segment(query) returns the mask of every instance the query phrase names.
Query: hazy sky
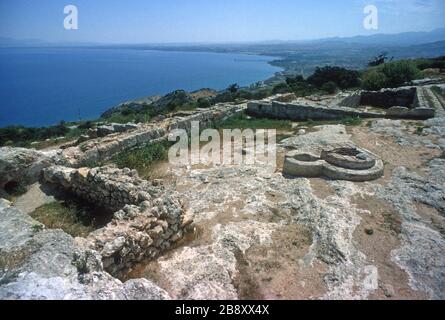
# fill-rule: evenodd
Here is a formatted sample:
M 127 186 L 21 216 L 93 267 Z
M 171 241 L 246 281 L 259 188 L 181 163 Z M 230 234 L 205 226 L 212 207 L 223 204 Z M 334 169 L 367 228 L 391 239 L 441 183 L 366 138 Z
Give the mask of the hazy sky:
M 206 42 L 252 41 L 273 40 L 293 40 L 376 33 L 363 29 L 364 7 L 369 4 L 376 5 L 379 10 L 379 33 L 395 33 L 407 31 L 426 31 L 445 26 L 445 1 L 440 0 L 266 0 L 102 0 L 0 0 L 0 37 L 44 39 L 51 41 L 80 41 L 114 43 Z M 63 26 L 64 14 L 64 5 L 75 4 L 79 11 L 79 30 L 65 30 Z

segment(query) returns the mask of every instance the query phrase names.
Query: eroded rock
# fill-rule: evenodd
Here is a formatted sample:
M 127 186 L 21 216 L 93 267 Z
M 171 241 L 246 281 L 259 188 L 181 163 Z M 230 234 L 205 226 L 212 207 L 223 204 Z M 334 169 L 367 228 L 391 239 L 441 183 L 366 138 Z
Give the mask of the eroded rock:
M 86 251 L 76 246 L 73 238 L 60 230 L 47 230 L 26 214 L 12 207 L 3 207 L 0 211 L 0 299 L 65 300 L 74 300 L 155 299 L 169 299 L 169 294 L 146 279 L 134 280 L 124 283 L 112 277 L 103 270 L 102 263 L 99 259 L 100 255 L 96 252 Z
M 19 182 L 24 185 L 36 182 L 39 178 L 42 170 L 53 163 L 53 159 L 44 153 L 31 149 L 4 147 L 0 148 L 0 149 L 0 189 L 4 188 L 9 182 Z

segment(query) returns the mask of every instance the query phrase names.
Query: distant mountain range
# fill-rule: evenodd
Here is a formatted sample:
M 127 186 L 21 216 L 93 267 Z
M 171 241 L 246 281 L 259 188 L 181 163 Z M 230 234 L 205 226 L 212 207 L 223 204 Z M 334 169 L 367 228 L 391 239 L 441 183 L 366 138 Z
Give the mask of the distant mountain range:
M 373 45 L 384 45 L 401 46 L 416 45 L 425 43 L 429 43 L 441 41 L 445 41 L 445 28 L 441 28 L 428 32 L 409 32 L 394 34 L 377 34 L 366 36 L 342 37 L 344 38 L 339 37 L 319 40 L 317 41 L 338 41 L 350 43 Z
M 73 46 L 113 46 L 136 47 L 140 46 L 171 47 L 209 47 L 213 47 L 264 46 L 271 46 L 275 45 L 280 46 L 303 44 L 344 43 L 367 45 L 409 46 L 442 41 L 445 41 L 445 27 L 428 32 L 409 32 L 394 34 L 376 34 L 372 35 L 347 37 L 338 37 L 309 40 L 297 40 L 283 41 L 279 40 L 255 42 L 221 43 L 208 44 L 204 43 L 194 44 L 190 43 L 164 44 L 124 44 L 120 45 L 112 44 L 104 44 L 89 42 L 52 42 L 36 39 L 17 39 L 0 37 L 0 47 L 21 47 L 28 46 L 32 47 Z
M 428 32 L 410 32 L 395 34 L 376 34 L 367 36 L 339 37 L 305 41 L 266 41 L 260 42 L 197 44 L 178 43 L 174 44 L 109 44 L 87 43 L 53 43 L 31 39 L 27 40 L 19 40 L 4 38 L 0 38 L 0 47 L 72 47 L 114 49 L 152 50 L 171 51 L 233 53 L 238 53 L 271 56 L 278 58 L 270 63 L 283 69 L 286 74 L 311 74 L 317 66 L 332 65 L 341 66 L 346 68 L 359 69 L 366 68 L 368 61 L 380 53 L 385 52 L 394 59 L 427 58 L 445 56 L 445 27 Z

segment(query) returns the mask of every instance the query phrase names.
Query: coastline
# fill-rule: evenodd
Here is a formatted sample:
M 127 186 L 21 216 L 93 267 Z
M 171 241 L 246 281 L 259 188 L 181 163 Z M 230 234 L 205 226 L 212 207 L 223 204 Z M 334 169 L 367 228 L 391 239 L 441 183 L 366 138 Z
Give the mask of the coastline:
M 101 114 L 112 108 L 123 103 L 128 102 L 137 101 L 149 97 L 167 94 L 176 90 L 181 90 L 184 86 L 179 83 L 177 84 L 179 85 L 171 86 L 167 90 L 157 91 L 161 94 L 156 93 L 157 89 L 152 87 L 147 87 L 153 92 L 151 93 L 147 90 L 148 94 L 136 95 L 128 95 L 129 91 L 122 91 L 118 94 L 115 93 L 120 90 L 115 90 L 109 95 L 104 95 L 98 96 L 99 99 L 104 100 L 114 100 L 110 97 L 119 95 L 122 96 L 127 95 L 128 97 L 118 99 L 114 99 L 115 102 L 108 103 L 105 107 L 103 105 L 99 111 L 94 112 L 98 114 L 93 116 L 87 114 L 95 111 L 89 111 L 85 114 L 84 110 L 93 110 L 89 105 L 79 105 L 79 115 L 82 108 L 82 116 L 79 117 L 79 121 L 98 120 Z M 271 59 L 262 61 L 262 59 L 255 60 L 253 62 L 265 64 L 274 68 L 277 70 L 270 76 L 264 77 L 248 82 L 247 86 L 245 81 L 241 87 L 247 89 L 259 85 L 267 84 L 276 80 L 278 75 L 284 71 L 284 69 L 271 63 L 280 58 L 274 56 L 270 56 L 258 54 L 235 52 L 216 52 L 209 50 L 204 50 L 199 53 L 212 54 L 221 54 L 228 55 L 233 54 L 246 55 Z M 25 120 L 21 124 L 19 120 L 7 124 L 6 117 L 4 123 L 0 127 L 0 128 L 4 128 L 13 126 L 34 128 L 49 127 L 56 125 L 54 121 L 50 124 L 26 124 L 30 121 Z M 32 47 L 28 48 L 21 48 L 6 48 L 9 49 L 64 49 L 73 50 L 93 49 L 97 50 L 116 49 L 121 49 L 125 50 L 130 48 L 121 47 L 117 48 L 95 47 L 42 47 L 36 48 Z M 220 89 L 210 84 L 211 85 L 204 84 L 196 86 L 191 90 L 187 88 L 185 90 L 190 93 L 207 88 L 213 89 L 218 92 L 223 92 L 225 89 Z M 163 50 L 148 48 L 143 51 L 155 51 L 160 53 L 168 51 L 174 53 L 182 54 L 193 53 L 185 50 Z M 67 122 L 78 122 L 75 118 L 77 118 L 77 113 L 73 118 L 73 113 L 71 111 L 71 116 L 64 116 L 62 115 L 58 121 L 63 120 Z M 62 105 L 56 107 L 60 110 L 66 110 L 67 101 L 63 101 Z M 91 104 L 91 100 L 95 100 L 95 97 L 91 97 L 87 103 Z M 9 97 L 14 97 L 15 95 L 9 91 L 4 92 L 9 92 Z M 195 82 L 200 82 L 199 78 L 195 81 L 191 80 L 189 84 Z M 48 104 L 49 105 L 53 104 L 50 100 Z M 233 83 L 240 83 L 235 80 Z M 4 102 L 4 106 L 9 104 Z M 40 112 L 46 113 L 42 109 Z M 64 111 L 67 115 L 69 112 Z M 15 118 L 20 119 L 17 115 Z M 7 83 L 7 81 L 3 81 L 3 83 Z M 147 80 L 150 81 L 157 81 L 155 80 Z M 25 99 L 23 96 L 21 100 Z M 244 61 L 241 58 L 240 61 Z M 251 69 L 256 67 L 250 67 Z M 183 79 L 186 76 L 182 76 Z M 170 79 L 174 79 L 171 76 Z M 123 90 L 126 90 L 124 86 Z M 86 100 L 83 97 L 82 100 Z

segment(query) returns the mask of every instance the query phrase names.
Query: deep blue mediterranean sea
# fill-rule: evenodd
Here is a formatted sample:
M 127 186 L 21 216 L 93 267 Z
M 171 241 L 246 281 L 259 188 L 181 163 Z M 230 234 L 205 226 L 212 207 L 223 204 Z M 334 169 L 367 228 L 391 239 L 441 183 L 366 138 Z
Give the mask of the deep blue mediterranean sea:
M 222 89 L 234 83 L 245 86 L 270 77 L 280 69 L 267 63 L 274 58 L 270 57 L 235 54 L 153 51 L 126 49 L 45 48 L 1 48 L 0 53 L 0 127 L 11 125 L 42 126 L 55 124 L 62 120 L 73 121 L 97 118 L 105 110 L 122 102 L 152 95 L 163 94 L 179 89 L 191 91 L 203 88 Z

